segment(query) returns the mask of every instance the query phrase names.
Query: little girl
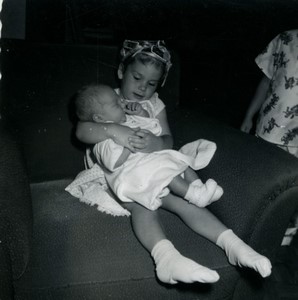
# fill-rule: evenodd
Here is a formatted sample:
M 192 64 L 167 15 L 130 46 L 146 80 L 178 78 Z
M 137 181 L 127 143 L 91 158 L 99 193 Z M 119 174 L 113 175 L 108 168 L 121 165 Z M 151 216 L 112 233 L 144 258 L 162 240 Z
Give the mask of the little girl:
M 135 151 L 150 152 L 173 148 L 173 140 L 168 123 L 165 106 L 156 93 L 157 88 L 164 85 L 169 70 L 171 66 L 170 55 L 163 42 L 159 41 L 129 41 L 125 40 L 121 52 L 122 60 L 118 69 L 118 77 L 121 81 L 120 89 L 116 90 L 122 99 L 140 103 L 148 113 L 150 118 L 158 118 L 162 131 L 159 137 L 146 130 L 140 129 L 133 129 L 114 123 L 106 124 L 87 122 L 79 122 L 76 133 L 79 140 L 89 144 L 94 144 L 110 138 L 116 143 Z M 183 256 L 166 237 L 159 221 L 157 211 L 151 211 L 136 203 L 132 202 L 122 205 L 131 212 L 132 224 L 135 234 L 142 244 L 151 254 L 156 265 L 157 276 L 162 282 L 174 284 L 179 281 L 187 283 L 196 282 L 209 283 L 216 282 L 219 278 L 218 273 Z M 178 215 L 192 230 L 213 242 L 224 250 L 231 264 L 252 268 L 265 277 L 269 276 L 271 272 L 271 264 L 269 260 L 255 251 L 241 240 L 209 211 L 205 208 L 200 208 L 189 204 L 183 199 L 169 193 L 162 201 L 162 208 Z M 193 174 L 185 174 L 187 181 L 191 182 L 199 178 Z

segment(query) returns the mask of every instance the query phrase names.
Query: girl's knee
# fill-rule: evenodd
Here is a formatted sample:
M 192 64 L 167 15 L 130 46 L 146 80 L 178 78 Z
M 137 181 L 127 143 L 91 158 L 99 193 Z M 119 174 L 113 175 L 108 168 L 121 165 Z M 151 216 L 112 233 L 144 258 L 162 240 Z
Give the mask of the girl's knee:
M 129 203 L 125 202 L 127 203 L 122 203 L 122 207 L 126 209 L 131 213 L 137 209 L 138 209 L 138 204 L 137 204 L 133 202 L 127 202 Z
M 131 203 L 123 203 L 122 206 L 129 211 L 132 215 L 135 214 L 139 214 L 148 215 L 148 214 L 152 215 L 156 215 L 157 213 L 157 211 L 156 210 L 152 211 L 139 204 L 134 202 L 129 202 Z
M 181 198 L 170 193 L 167 196 L 162 199 L 162 208 L 174 212 L 180 211 L 186 205 L 184 204 L 188 204 L 185 200 Z

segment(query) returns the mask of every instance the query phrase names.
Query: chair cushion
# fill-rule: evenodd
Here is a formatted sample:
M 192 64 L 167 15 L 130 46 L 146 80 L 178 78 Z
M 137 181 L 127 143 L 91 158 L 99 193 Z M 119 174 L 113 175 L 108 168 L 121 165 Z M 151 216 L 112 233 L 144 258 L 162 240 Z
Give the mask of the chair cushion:
M 52 296 L 56 299 L 79 299 L 80 295 L 88 299 L 98 299 L 95 294 L 100 295 L 101 300 L 108 296 L 114 298 L 121 293 L 123 299 L 130 296 L 137 300 L 143 294 L 146 299 L 161 299 L 181 297 L 181 293 L 192 294 L 202 293 L 204 299 L 218 298 L 223 297 L 223 290 L 226 297 L 230 296 L 235 287 L 237 276 L 237 270 L 228 263 L 223 251 L 207 240 L 199 236 L 186 227 L 179 218 L 163 210 L 160 210 L 160 217 L 168 237 L 182 254 L 219 272 L 221 279 L 218 283 L 210 285 L 196 284 L 190 285 L 180 284 L 173 286 L 164 285 L 157 281 L 154 270 L 154 265 L 149 253 L 143 248 L 134 235 L 128 217 L 115 217 L 101 213 L 94 207 L 89 206 L 81 202 L 63 190 L 71 181 L 66 179 L 62 180 L 31 184 L 33 202 L 34 220 L 33 248 L 29 267 L 22 280 L 17 283 L 17 290 L 19 295 L 28 295 L 28 281 L 32 275 L 33 289 L 31 297 L 47 297 Z

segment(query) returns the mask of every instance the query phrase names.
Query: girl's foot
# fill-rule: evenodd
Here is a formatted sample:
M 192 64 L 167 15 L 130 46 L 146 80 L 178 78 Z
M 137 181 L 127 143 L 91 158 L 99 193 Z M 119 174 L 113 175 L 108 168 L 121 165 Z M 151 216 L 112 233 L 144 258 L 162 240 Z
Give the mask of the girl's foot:
M 237 265 L 241 267 L 248 267 L 253 269 L 259 273 L 262 277 L 266 277 L 270 275 L 272 267 L 271 263 L 268 258 L 258 253 L 246 244 L 229 229 L 220 234 L 217 240 L 216 244 L 222 248 L 225 251 L 229 261 L 233 265 Z
M 156 265 L 156 270 L 157 276 L 159 280 L 165 283 L 176 284 L 178 281 L 186 283 L 198 282 L 205 283 L 212 283 L 218 281 L 219 277 L 217 272 L 198 264 L 192 260 L 185 257 L 178 252 L 173 245 L 169 240 L 164 239 L 158 242 L 154 247 L 151 254 L 155 261 Z
M 219 200 L 223 194 L 223 190 L 221 186 L 217 185 L 216 188 L 216 189 L 212 197 L 211 198 L 211 202 L 213 202 Z M 196 179 L 196 180 L 191 183 L 191 184 L 195 185 L 199 187 L 202 187 L 204 185 L 202 181 L 200 179 Z M 209 180 L 213 181 L 212 179 Z
M 208 179 L 204 185 L 201 180 L 199 179 L 196 180 L 190 184 L 187 192 L 185 196 L 185 199 L 189 201 L 191 203 L 199 207 L 205 207 L 215 201 L 219 200 L 220 198 L 223 194 L 223 189 L 219 186 L 217 184 L 213 179 Z

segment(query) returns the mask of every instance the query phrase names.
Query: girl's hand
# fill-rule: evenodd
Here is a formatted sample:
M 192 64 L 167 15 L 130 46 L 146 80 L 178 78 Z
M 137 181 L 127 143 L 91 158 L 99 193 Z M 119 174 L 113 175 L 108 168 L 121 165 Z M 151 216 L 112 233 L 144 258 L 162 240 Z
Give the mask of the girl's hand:
M 155 136 L 154 134 L 147 130 L 143 129 L 138 129 L 135 133 L 135 137 L 129 138 L 130 144 L 135 150 L 136 151 L 140 152 L 149 153 L 156 151 L 162 150 L 163 148 L 163 142 L 162 137 Z
M 111 128 L 111 130 L 107 129 L 111 132 L 109 132 L 110 138 L 112 138 L 114 142 L 124 147 L 129 149 L 130 151 L 135 152 L 138 150 L 134 148 L 133 143 L 130 142 L 131 140 L 135 141 L 138 145 L 138 141 L 142 140 L 141 139 L 141 138 L 136 136 L 136 132 L 140 130 L 140 128 L 132 128 L 134 129 L 124 126 L 117 126 L 117 127 L 116 131 Z
M 126 113 L 130 115 L 136 115 L 145 117 L 149 117 L 149 116 L 148 112 L 144 109 L 143 108 L 140 103 L 136 102 L 127 102 L 125 103 L 125 107 L 124 109 L 125 113 Z

